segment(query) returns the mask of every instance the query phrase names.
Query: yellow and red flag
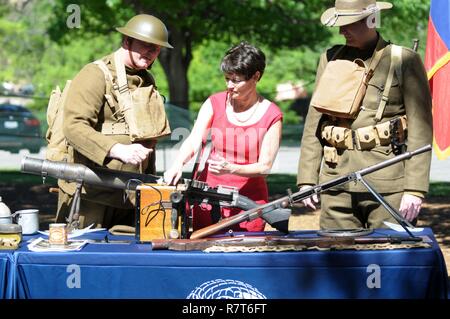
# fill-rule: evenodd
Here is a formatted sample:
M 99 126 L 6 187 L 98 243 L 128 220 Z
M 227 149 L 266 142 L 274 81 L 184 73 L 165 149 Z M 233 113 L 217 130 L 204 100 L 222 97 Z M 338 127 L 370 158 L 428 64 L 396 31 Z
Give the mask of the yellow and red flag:
M 426 50 L 425 63 L 431 90 L 433 102 L 433 111 L 434 149 L 438 158 L 442 160 L 450 156 L 450 62 L 450 0 L 431 0 Z

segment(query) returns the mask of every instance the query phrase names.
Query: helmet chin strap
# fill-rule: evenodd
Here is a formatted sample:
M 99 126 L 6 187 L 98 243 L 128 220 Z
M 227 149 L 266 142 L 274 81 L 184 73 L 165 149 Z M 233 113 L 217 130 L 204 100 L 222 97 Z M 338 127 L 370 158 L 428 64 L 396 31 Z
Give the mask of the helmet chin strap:
M 128 53 L 130 61 L 132 65 L 133 69 L 138 69 L 138 68 L 133 58 L 132 54 L 130 50 L 128 50 Z
M 134 38 L 128 37 L 127 38 L 127 42 L 129 59 L 132 65 L 133 69 L 137 69 L 138 68 L 136 64 L 132 55 L 131 50 L 133 39 Z

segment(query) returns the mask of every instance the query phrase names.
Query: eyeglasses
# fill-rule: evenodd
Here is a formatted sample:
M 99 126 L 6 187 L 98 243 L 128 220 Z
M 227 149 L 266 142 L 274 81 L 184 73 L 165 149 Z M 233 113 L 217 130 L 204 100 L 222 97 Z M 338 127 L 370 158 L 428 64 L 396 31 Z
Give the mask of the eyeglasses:
M 225 81 L 226 83 L 230 82 L 235 85 L 239 84 L 239 83 L 247 81 L 245 78 L 236 77 L 226 76 L 225 77 Z

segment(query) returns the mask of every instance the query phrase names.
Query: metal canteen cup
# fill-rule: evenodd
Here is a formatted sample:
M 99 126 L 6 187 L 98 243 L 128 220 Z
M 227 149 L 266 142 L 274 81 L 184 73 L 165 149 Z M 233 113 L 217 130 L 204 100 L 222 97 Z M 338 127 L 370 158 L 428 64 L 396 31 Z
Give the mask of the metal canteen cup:
M 29 235 L 37 233 L 39 229 L 39 210 L 37 209 L 26 209 L 24 210 L 20 210 L 15 212 L 12 216 L 14 220 L 17 224 L 21 225 L 22 229 L 22 234 L 25 235 Z
M 12 224 L 12 215 L 7 215 L 9 216 L 0 216 L 0 224 Z

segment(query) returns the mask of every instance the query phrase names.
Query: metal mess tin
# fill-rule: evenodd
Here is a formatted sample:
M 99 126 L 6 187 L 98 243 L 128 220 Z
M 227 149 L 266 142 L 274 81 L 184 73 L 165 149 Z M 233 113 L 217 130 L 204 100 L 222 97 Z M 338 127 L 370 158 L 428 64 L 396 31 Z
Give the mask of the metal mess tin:
M 13 250 L 18 248 L 20 243 L 22 239 L 22 229 L 20 225 L 14 224 L 0 224 L 0 250 L 4 249 Z

